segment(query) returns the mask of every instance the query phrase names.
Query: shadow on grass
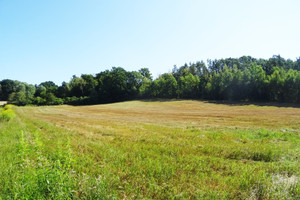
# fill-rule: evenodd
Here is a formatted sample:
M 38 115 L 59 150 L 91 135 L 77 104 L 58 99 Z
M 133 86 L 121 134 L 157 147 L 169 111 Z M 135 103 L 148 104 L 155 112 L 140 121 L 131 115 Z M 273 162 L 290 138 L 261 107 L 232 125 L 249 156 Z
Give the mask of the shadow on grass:
M 174 99 L 161 98 L 141 99 L 136 98 L 138 99 L 132 99 L 116 101 L 108 102 L 103 102 L 95 103 L 97 102 L 92 103 L 80 104 L 65 104 L 63 105 L 76 106 L 87 106 L 98 105 L 113 104 L 131 101 L 153 102 L 166 102 L 185 101 L 189 100 L 207 103 L 218 104 L 232 106 L 247 106 L 251 105 L 263 107 L 268 107 L 273 106 L 271 107 L 286 108 L 300 108 L 300 104 L 292 103 L 269 102 L 264 102 L 244 101 L 238 101 L 218 100 L 196 99 L 180 99 L 172 98 Z
M 289 103 L 271 102 L 253 102 L 249 101 L 245 102 L 241 101 L 220 101 L 212 100 L 208 100 L 205 102 L 217 104 L 222 104 L 232 106 L 245 106 L 252 105 L 264 107 L 265 106 L 281 107 L 286 108 L 290 107 L 291 108 L 300 108 L 300 104 L 293 103 Z
M 273 106 L 273 107 L 292 108 L 300 108 L 300 104 L 293 103 L 289 103 L 271 102 L 261 102 L 243 101 L 235 101 L 215 100 L 197 99 L 163 99 L 160 98 L 156 99 L 137 99 L 137 100 L 145 102 L 165 102 L 180 101 L 191 100 L 196 101 L 209 103 L 226 105 L 233 106 L 247 106 L 251 105 L 264 107 L 264 106 L 268 107 Z

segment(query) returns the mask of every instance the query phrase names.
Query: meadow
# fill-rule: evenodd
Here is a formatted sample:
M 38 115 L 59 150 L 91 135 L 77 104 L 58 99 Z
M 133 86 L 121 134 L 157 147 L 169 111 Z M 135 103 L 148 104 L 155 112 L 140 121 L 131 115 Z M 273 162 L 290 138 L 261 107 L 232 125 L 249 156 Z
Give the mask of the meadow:
M 13 107 L 16 116 L 8 121 L 0 121 L 0 199 L 250 199 L 300 199 L 300 108 L 281 105 L 240 105 L 188 100 L 178 100 L 174 101 L 131 101 L 118 103 L 88 106 L 67 106 Z

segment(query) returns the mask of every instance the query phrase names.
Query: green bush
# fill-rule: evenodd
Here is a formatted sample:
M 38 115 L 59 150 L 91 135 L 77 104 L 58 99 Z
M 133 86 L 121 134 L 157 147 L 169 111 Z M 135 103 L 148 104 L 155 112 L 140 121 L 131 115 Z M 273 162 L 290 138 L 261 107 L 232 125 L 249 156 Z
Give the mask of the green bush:
M 64 103 L 66 104 L 73 105 L 87 105 L 92 103 L 92 99 L 91 98 L 86 96 L 84 97 L 78 97 L 72 96 L 74 97 L 67 97 L 64 99 Z
M 8 121 L 13 118 L 15 117 L 15 112 L 14 114 L 13 110 L 9 109 L 10 110 L 6 110 L 2 111 L 2 112 L 0 117 L 1 121 Z
M 39 97 L 35 97 L 34 99 L 33 97 L 33 104 L 41 106 L 39 105 L 46 105 L 46 100 L 43 98 Z
M 4 108 L 0 109 L 0 121 L 8 121 L 15 117 L 15 114 L 13 110 L 12 109 L 13 106 L 11 105 L 5 105 Z
M 11 104 L 6 104 L 4 107 L 5 110 L 12 109 L 14 106 Z
M 64 103 L 63 99 L 55 97 L 53 94 L 51 94 L 46 97 L 48 98 L 39 97 L 39 96 L 32 99 L 32 103 L 36 105 L 62 105 Z

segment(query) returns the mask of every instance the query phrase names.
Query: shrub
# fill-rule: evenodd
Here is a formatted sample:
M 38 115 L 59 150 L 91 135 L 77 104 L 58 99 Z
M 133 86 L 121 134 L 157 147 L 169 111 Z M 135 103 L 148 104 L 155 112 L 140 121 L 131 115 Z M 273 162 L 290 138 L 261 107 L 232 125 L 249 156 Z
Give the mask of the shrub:
M 38 105 L 46 105 L 46 100 L 43 98 L 39 97 L 35 97 L 34 99 L 33 97 L 33 104 Z
M 8 121 L 15 117 L 15 114 L 13 110 L 12 109 L 13 106 L 11 105 L 5 105 L 4 108 L 0 109 L 0 121 Z
M 74 97 L 67 97 L 64 99 L 66 104 L 73 105 L 85 105 L 90 104 L 92 103 L 92 99 L 91 98 L 86 96 L 84 97 L 78 97 L 72 96 Z
M 14 106 L 11 104 L 6 104 L 4 107 L 5 110 L 12 109 Z
M 14 114 L 13 110 L 10 109 L 2 111 L 1 115 L 0 116 L 1 121 L 8 121 L 15 117 L 15 112 Z
M 62 105 L 64 103 L 63 99 L 55 97 L 52 93 L 50 96 L 49 94 L 49 97 L 45 99 L 46 98 L 40 97 L 39 96 L 34 98 L 33 99 L 33 104 L 41 106 L 39 105 Z

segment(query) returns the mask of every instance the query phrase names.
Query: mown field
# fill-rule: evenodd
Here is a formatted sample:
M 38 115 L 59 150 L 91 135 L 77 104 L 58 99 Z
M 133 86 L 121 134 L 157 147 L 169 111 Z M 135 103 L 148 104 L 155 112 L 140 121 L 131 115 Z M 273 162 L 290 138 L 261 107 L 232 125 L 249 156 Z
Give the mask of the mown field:
M 242 105 L 228 105 L 188 100 L 190 101 L 133 101 L 103 105 L 85 106 L 13 107 L 16 117 L 8 121 L 0 122 L 0 199 L 300 199 L 300 108 L 268 106 Z

